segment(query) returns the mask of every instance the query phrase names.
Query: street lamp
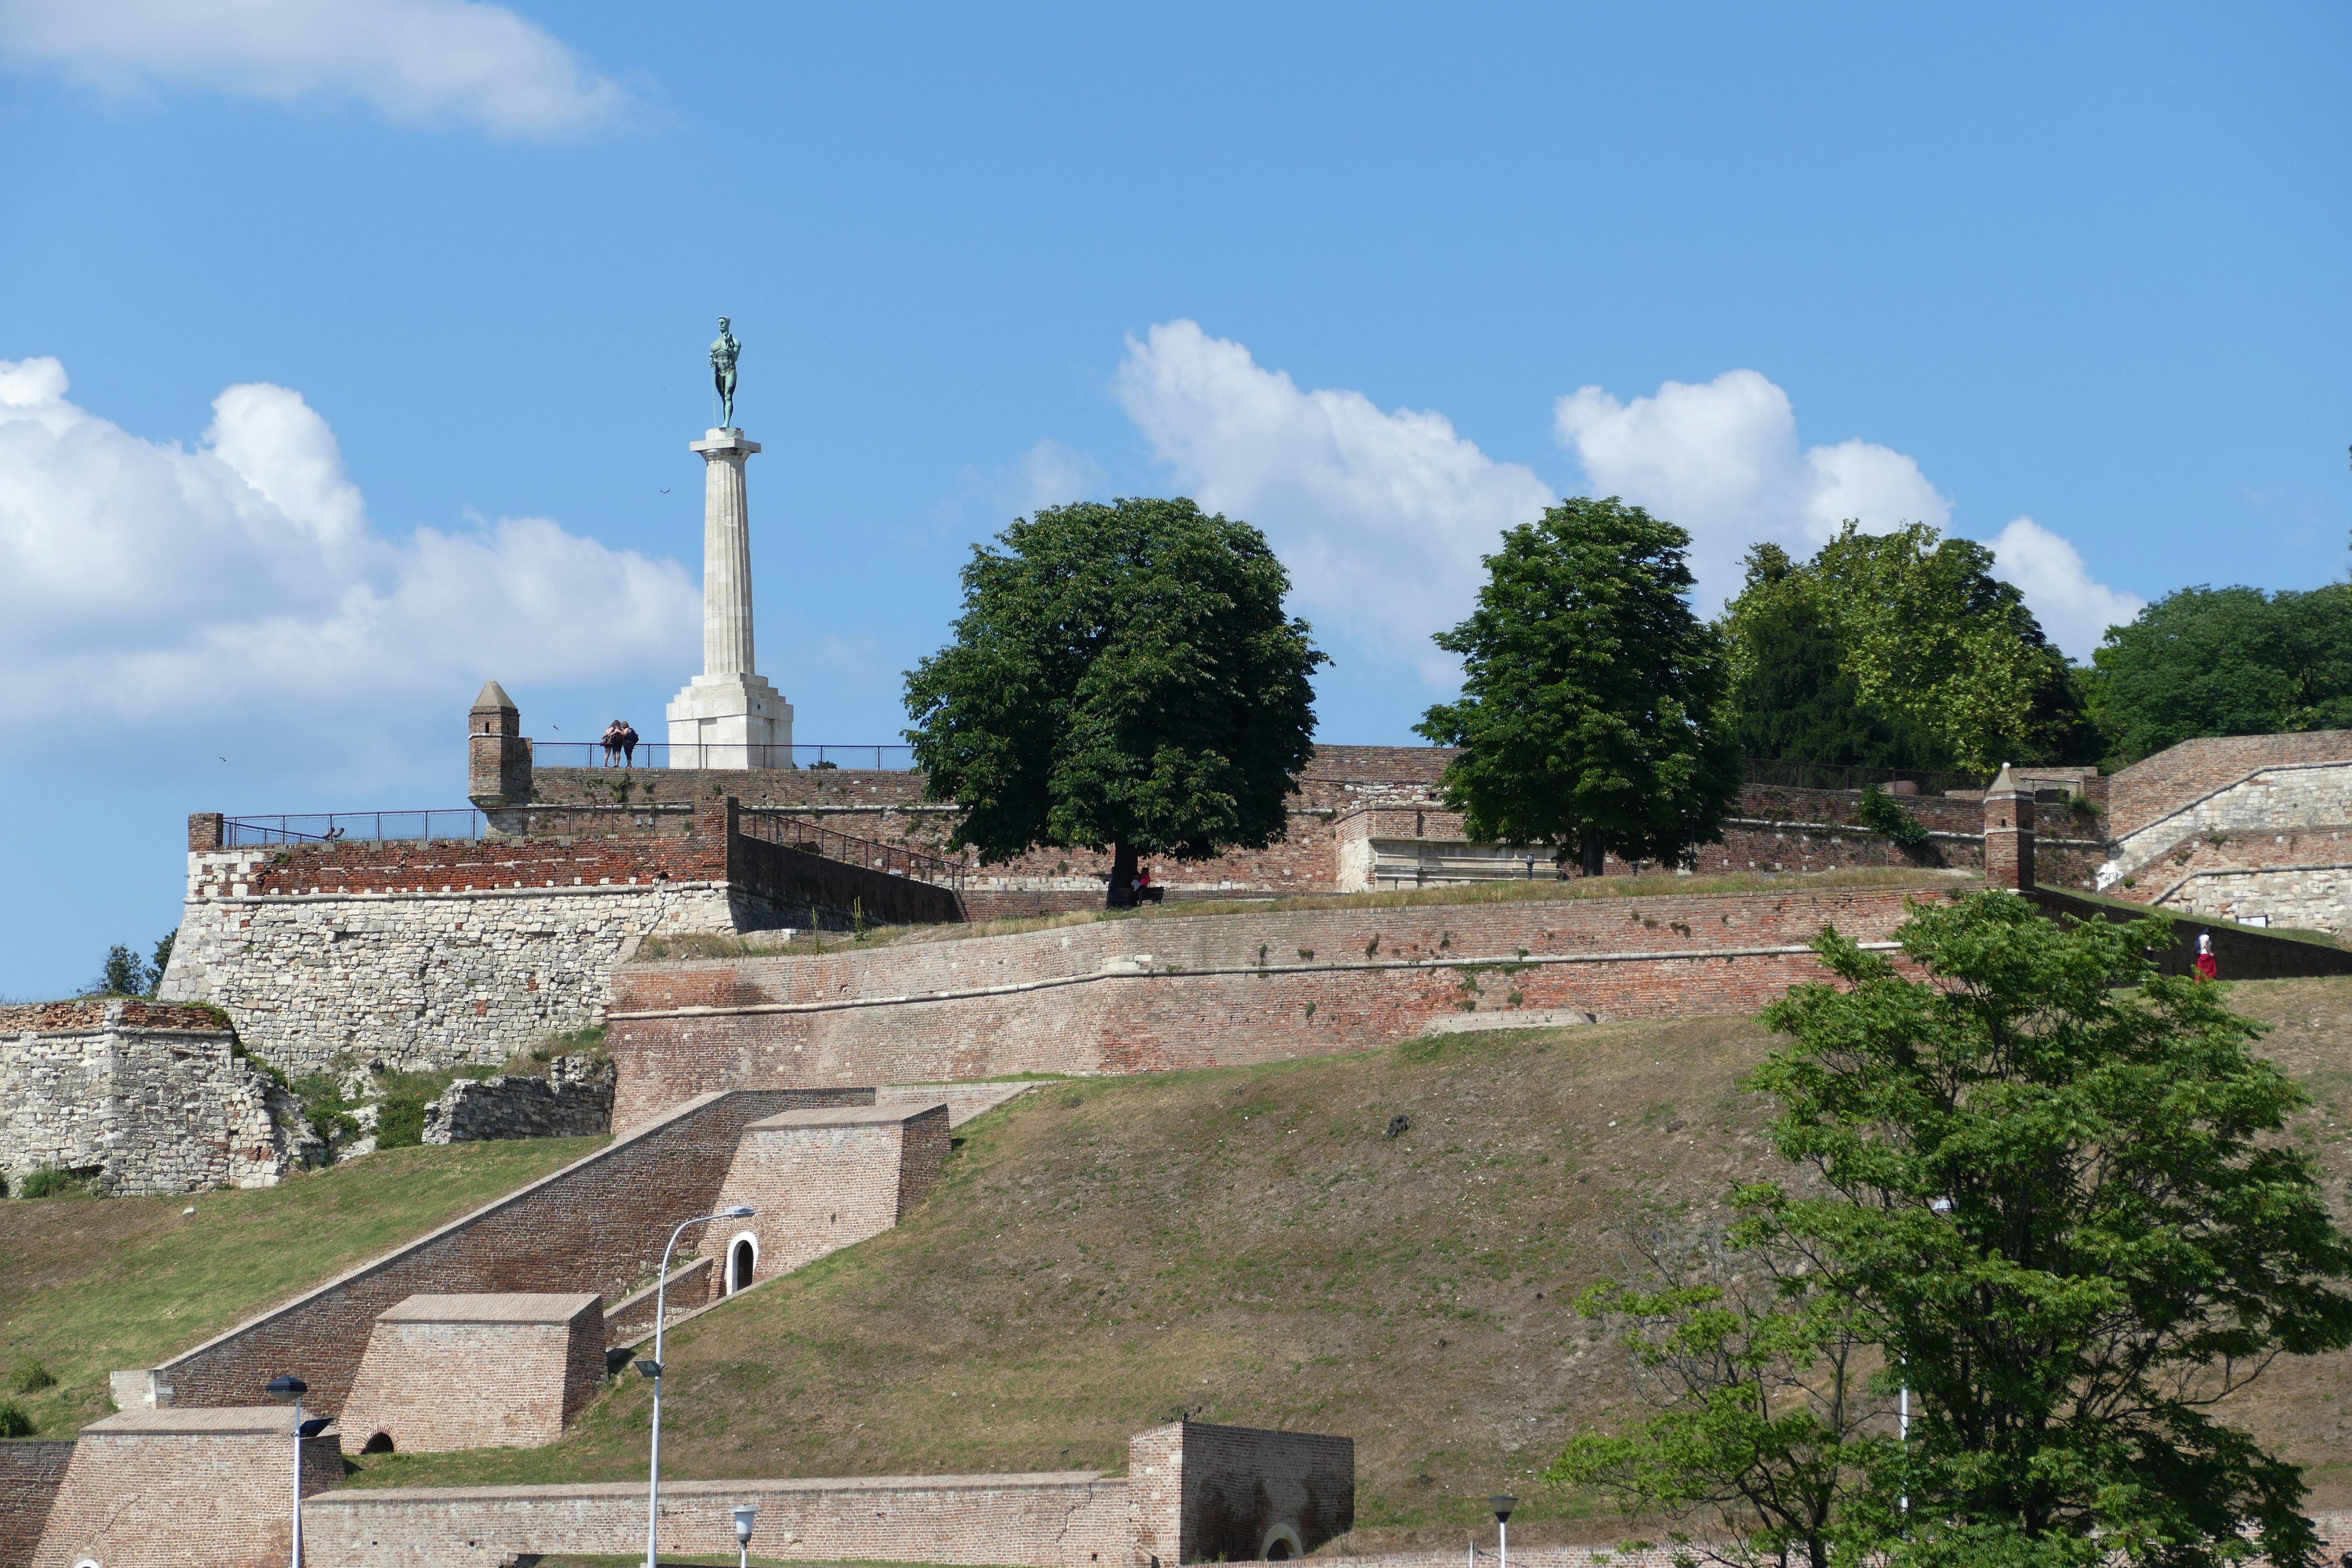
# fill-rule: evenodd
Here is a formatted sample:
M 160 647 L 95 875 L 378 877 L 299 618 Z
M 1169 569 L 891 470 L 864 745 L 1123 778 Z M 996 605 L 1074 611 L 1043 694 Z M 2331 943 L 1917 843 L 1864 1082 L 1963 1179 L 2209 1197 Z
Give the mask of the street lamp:
M 651 1379 L 654 1384 L 649 1468 L 648 1527 L 646 1568 L 657 1568 L 658 1492 L 664 1334 L 666 1328 L 666 1289 L 671 1256 L 685 1229 L 714 1220 L 751 1217 L 755 1212 L 751 1205 L 737 1205 L 711 1214 L 685 1220 L 677 1226 L 663 1254 L 657 1277 L 656 1321 L 654 1353 L 650 1360 L 640 1359 L 635 1364 L 641 1375 Z
M 751 1538 L 757 1511 L 756 1505 L 743 1504 L 735 1506 L 731 1510 L 739 1546 L 740 1568 L 748 1568 L 748 1544 Z
M 301 1397 L 308 1390 L 307 1383 L 293 1374 L 281 1374 L 266 1384 L 266 1394 L 276 1402 L 292 1404 L 294 1415 L 291 1568 L 303 1568 L 302 1505 L 302 1449 L 305 1422 L 301 1406 Z
M 1514 1495 L 1498 1494 L 1488 1499 L 1498 1525 L 1498 1568 L 1507 1568 L 1507 1521 L 1518 1500 Z

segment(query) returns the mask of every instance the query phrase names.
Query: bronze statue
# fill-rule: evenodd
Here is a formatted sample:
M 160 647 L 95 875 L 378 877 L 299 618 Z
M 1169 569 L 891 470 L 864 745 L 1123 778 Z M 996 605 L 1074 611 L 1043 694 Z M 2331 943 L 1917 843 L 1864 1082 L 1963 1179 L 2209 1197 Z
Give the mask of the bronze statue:
M 720 334 L 711 346 L 709 356 L 714 374 L 715 386 L 721 404 L 720 429 L 734 428 L 733 405 L 737 384 L 737 362 L 741 345 L 730 330 L 730 318 L 719 317 Z

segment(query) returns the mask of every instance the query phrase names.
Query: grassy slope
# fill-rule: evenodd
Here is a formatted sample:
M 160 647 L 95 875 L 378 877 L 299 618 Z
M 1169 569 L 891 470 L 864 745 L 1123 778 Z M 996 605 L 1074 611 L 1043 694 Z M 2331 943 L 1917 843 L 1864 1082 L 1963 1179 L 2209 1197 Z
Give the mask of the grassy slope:
M 595 1137 L 391 1150 L 265 1189 L 164 1197 L 98 1200 L 84 1197 L 0 1202 L 0 1376 L 31 1357 L 58 1379 L 56 1386 L 20 1398 L 46 1437 L 67 1436 L 110 1409 L 106 1379 L 111 1370 L 147 1366 L 226 1330 L 239 1321 L 585 1154 L 605 1141 Z
M 671 1342 L 664 1468 L 677 1477 L 908 1473 L 1123 1466 L 1127 1436 L 1185 1410 L 1210 1420 L 1339 1431 L 1359 1439 L 1360 1547 L 1456 1544 L 1498 1488 L 1523 1496 L 1528 1542 L 1611 1533 L 1589 1503 L 1533 1480 L 1569 1431 L 1626 1415 L 1621 1354 L 1574 1318 L 1567 1300 L 1622 1258 L 1614 1228 L 1653 1214 L 1706 1212 L 1734 1177 L 1765 1173 L 1761 1106 L 1733 1086 L 1767 1041 L 1752 1024 L 1723 1019 L 1453 1037 L 1352 1057 L 1054 1087 L 969 1125 L 942 1184 L 904 1226 L 690 1324 Z M 643 1474 L 647 1393 L 627 1377 L 558 1446 L 369 1460 L 362 1486 L 633 1478 Z M 2340 1044 L 2352 1029 L 2352 980 L 2240 986 L 2239 1006 L 2282 1025 L 2267 1047 L 2322 1098 L 2299 1131 L 2322 1153 L 2340 1213 L 2345 1210 L 2352 1076 Z M 2315 1469 L 2319 1501 L 2352 1501 L 2352 1461 L 2341 1464 L 2352 1364 L 2335 1357 L 2274 1373 L 2241 1416 Z M 1413 1126 L 1393 1141 L 1382 1134 L 1397 1113 Z

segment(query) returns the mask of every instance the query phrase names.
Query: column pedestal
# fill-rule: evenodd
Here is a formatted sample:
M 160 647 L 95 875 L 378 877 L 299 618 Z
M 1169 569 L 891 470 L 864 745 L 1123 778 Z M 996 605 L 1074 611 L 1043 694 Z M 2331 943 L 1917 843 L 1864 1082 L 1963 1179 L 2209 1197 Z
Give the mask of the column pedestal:
M 792 767 L 793 708 L 765 678 L 752 673 L 696 676 L 667 707 L 670 767 L 743 769 Z

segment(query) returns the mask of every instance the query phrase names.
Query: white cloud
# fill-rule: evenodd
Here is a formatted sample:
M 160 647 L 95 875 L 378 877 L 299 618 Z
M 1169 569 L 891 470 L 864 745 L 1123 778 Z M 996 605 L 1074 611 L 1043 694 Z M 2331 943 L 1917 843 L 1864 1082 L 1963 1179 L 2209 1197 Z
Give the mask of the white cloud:
M 1038 441 L 1023 458 L 1013 510 L 1025 515 L 1044 508 L 1066 505 L 1096 496 L 1108 479 L 1103 468 L 1090 458 L 1048 438 Z
M 562 43 L 503 6 L 467 0 L 0 0 L 0 56 L 21 67 L 51 67 L 71 81 L 115 94 L 158 85 L 203 88 L 285 102 L 311 98 L 360 100 L 394 121 L 410 123 L 472 122 L 501 134 L 542 138 L 576 132 L 613 120 L 628 102 L 622 88 L 587 69 Z
M 1457 668 L 1428 637 L 1466 615 L 1481 578 L 1480 555 L 1492 552 L 1503 529 L 1532 521 L 1557 498 L 1530 468 L 1491 459 L 1438 413 L 1403 409 L 1387 413 L 1354 391 L 1300 391 L 1287 374 L 1261 368 L 1244 344 L 1210 337 L 1193 321 L 1180 320 L 1151 328 L 1143 342 L 1130 341 L 1114 386 L 1128 413 L 1181 484 L 1204 508 L 1247 520 L 1263 529 L 1291 572 L 1300 609 L 1327 632 L 1336 627 L 1387 657 L 1412 664 L 1433 685 L 1454 680 Z
M 457 533 L 427 528 L 397 542 L 374 530 L 327 423 L 294 391 L 261 383 L 230 387 L 214 402 L 215 418 L 196 450 L 145 440 L 70 403 L 61 363 L 40 359 L 0 363 L 0 719 L 16 733 L 74 734 L 79 755 L 111 755 L 229 729 L 283 751 L 429 733 L 418 724 L 446 726 L 484 680 L 565 685 L 656 668 L 691 669 L 700 617 L 699 588 L 678 563 L 611 549 L 541 518 L 503 519 Z
M 1913 521 L 1948 528 L 1951 504 L 1927 482 L 1914 458 L 1859 438 L 1803 450 L 1785 391 L 1757 372 L 1740 368 L 1697 385 L 1667 381 L 1654 395 L 1622 403 L 1598 386 L 1585 386 L 1555 405 L 1555 424 L 1560 442 L 1579 458 L 1593 494 L 1620 496 L 1689 530 L 1699 605 L 1710 612 L 1739 586 L 1739 558 L 1756 542 L 1771 541 L 1807 555 L 1850 517 L 1876 532 Z
M 2082 554 L 2068 540 L 2038 525 L 2031 516 L 2021 516 L 2010 522 L 1990 542 L 1996 560 L 1995 575 L 2017 586 L 2050 640 L 2077 660 L 2087 660 L 2109 626 L 2128 623 L 2145 607 L 2145 601 L 2093 580 Z

